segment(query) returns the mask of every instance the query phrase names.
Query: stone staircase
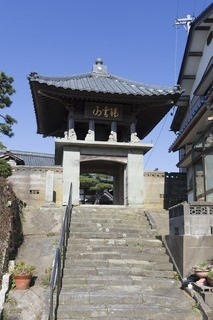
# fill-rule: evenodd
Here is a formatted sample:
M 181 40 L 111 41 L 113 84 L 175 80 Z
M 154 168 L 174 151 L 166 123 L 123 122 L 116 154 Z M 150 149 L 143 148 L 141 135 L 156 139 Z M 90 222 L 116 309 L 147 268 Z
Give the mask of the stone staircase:
M 180 289 L 181 283 L 174 279 L 175 271 L 161 242 L 157 237 L 156 231 L 151 229 L 142 209 L 132 209 L 123 207 L 107 206 L 82 206 L 73 208 L 71 231 L 67 251 L 62 288 L 57 315 L 57 319 L 106 320 L 134 320 L 138 319 L 149 320 L 173 320 L 195 320 L 203 318 L 196 306 L 195 301 L 184 291 Z

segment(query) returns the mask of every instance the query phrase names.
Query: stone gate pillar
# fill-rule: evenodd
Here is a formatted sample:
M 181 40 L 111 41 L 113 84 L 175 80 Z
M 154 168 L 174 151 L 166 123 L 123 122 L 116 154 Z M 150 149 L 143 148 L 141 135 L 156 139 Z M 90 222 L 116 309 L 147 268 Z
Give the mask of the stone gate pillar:
M 71 182 L 72 184 L 72 201 L 73 205 L 78 205 L 79 203 L 79 199 L 80 177 L 80 151 L 78 147 L 73 147 L 71 150 L 70 148 L 65 146 L 63 150 L 63 205 L 67 205 L 68 201 L 70 186 Z
M 143 173 L 143 156 L 144 155 L 139 152 L 137 154 L 136 150 L 135 152 L 129 152 L 128 154 L 127 169 L 127 178 L 126 176 L 127 182 L 127 204 L 130 205 L 143 205 L 144 200 L 143 197 L 143 178 L 144 180 Z
M 53 188 L 54 184 L 54 171 L 48 170 L 47 169 L 46 175 L 46 179 L 45 196 L 45 203 L 53 203 L 53 194 L 54 186 Z

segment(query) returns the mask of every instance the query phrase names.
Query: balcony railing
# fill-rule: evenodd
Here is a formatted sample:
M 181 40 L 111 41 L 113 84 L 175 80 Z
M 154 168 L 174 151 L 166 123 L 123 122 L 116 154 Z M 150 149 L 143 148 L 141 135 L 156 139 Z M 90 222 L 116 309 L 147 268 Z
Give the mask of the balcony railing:
M 189 108 L 183 121 L 181 125 L 180 132 L 181 133 L 190 122 L 198 111 L 202 106 L 205 100 L 205 96 L 201 96 L 197 97 L 194 97 L 190 104 L 190 108 Z
M 190 203 L 184 202 L 169 208 L 169 219 L 175 218 L 178 217 L 185 215 L 213 215 L 213 203 L 211 202 L 192 202 Z

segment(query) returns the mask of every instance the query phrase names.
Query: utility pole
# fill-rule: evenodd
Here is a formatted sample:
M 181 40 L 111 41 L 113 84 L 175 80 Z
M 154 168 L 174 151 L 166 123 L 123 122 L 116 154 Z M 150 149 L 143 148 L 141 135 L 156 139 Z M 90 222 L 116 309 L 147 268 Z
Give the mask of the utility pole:
M 185 18 L 180 18 L 182 19 L 177 18 L 175 21 L 175 24 L 173 25 L 183 25 L 183 26 L 187 32 L 188 35 L 189 32 L 191 23 L 194 19 L 195 18 L 191 17 L 191 15 L 187 15 L 187 17 Z

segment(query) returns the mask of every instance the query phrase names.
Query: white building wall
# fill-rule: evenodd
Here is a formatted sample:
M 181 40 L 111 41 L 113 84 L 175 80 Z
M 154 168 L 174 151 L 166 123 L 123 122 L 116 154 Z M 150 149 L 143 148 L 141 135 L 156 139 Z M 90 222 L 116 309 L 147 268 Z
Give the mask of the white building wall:
M 197 72 L 195 81 L 194 82 L 191 92 L 191 99 L 193 98 L 193 94 L 194 92 L 201 80 L 209 62 L 212 57 L 213 51 L 213 42 L 212 40 L 210 44 L 208 47 L 206 41 L 205 43 L 203 51 L 203 54 L 200 60 L 200 61 Z

